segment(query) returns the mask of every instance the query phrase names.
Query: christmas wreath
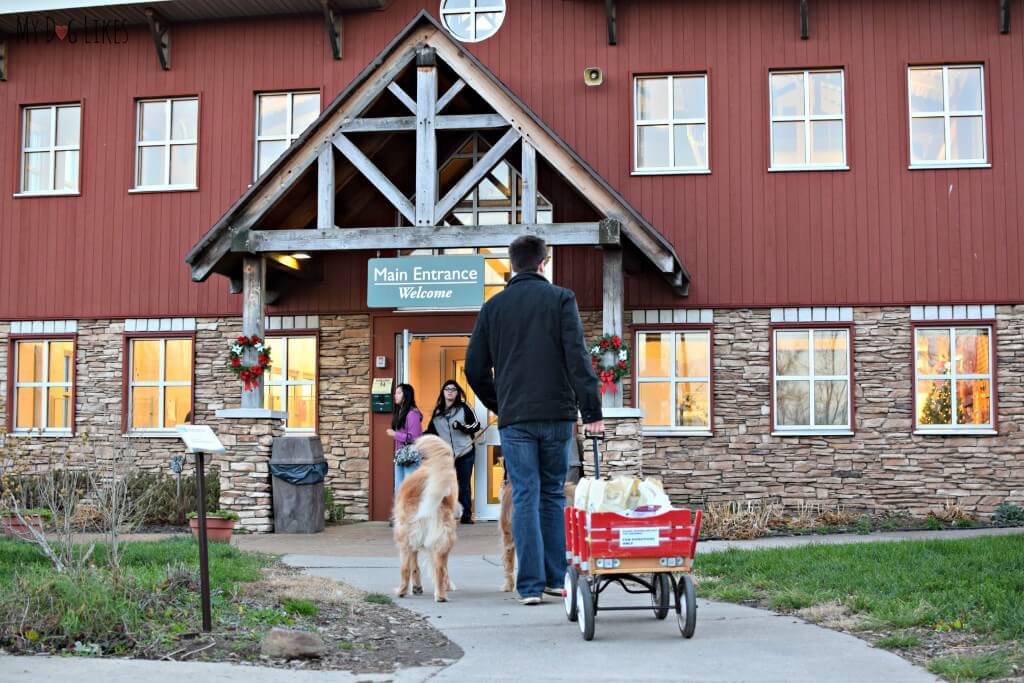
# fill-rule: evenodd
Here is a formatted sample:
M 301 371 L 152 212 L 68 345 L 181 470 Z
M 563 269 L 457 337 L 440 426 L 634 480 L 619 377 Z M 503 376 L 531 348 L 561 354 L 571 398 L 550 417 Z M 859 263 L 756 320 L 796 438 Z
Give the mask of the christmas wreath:
M 256 334 L 249 337 L 243 335 L 237 337 L 230 350 L 229 357 L 229 367 L 244 383 L 245 392 L 256 389 L 258 385 L 258 378 L 264 374 L 271 366 L 270 350 L 265 347 L 261 339 Z M 243 356 L 248 349 L 254 350 L 257 355 L 257 364 L 249 366 L 244 365 Z
M 602 395 L 609 389 L 613 392 L 617 391 L 616 383 L 628 374 L 630 361 L 628 347 L 618 335 L 604 335 L 597 340 L 590 350 L 593 367 L 601 382 L 600 390 Z

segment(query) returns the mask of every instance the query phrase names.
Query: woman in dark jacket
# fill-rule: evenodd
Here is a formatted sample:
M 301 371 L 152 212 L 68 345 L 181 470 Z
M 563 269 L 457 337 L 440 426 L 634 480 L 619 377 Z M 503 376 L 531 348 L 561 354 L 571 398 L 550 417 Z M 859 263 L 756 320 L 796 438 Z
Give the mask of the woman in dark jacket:
M 480 427 L 475 415 L 466 402 L 465 392 L 455 380 L 448 380 L 443 385 L 426 432 L 435 434 L 451 445 L 455 458 L 455 466 L 459 489 L 459 501 L 462 507 L 461 523 L 472 524 L 471 484 L 475 455 L 472 439 Z

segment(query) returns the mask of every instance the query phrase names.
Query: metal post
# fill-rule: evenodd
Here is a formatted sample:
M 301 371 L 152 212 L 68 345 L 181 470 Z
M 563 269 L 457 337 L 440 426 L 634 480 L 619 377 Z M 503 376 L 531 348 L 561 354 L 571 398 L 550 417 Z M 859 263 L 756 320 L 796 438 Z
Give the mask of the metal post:
M 198 541 L 199 547 L 200 583 L 203 632 L 212 632 L 212 624 L 207 543 L 206 510 L 204 459 L 204 452 L 196 452 L 196 469 L 198 506 L 197 515 L 199 537 Z

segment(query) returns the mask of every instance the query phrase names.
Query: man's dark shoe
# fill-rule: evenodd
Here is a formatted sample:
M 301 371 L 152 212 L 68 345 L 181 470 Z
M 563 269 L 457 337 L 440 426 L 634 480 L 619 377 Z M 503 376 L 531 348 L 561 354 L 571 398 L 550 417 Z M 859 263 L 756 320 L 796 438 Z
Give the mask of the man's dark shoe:
M 469 519 L 463 519 L 461 520 L 461 524 L 467 524 L 471 525 L 475 523 L 473 519 L 471 518 L 467 518 Z

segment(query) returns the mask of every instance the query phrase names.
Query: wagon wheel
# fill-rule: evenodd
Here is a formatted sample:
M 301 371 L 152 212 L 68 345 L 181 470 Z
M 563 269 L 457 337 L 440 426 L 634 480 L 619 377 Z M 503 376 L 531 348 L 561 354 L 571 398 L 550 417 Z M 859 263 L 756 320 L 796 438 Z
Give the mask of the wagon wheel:
M 594 636 L 596 611 L 590 583 L 586 578 L 577 581 L 577 594 L 578 622 L 580 630 L 584 640 L 588 641 L 592 640 Z
M 672 592 L 668 575 L 665 573 L 653 573 L 651 577 L 652 588 L 651 597 L 655 615 L 658 620 L 664 620 L 668 614 L 672 597 Z
M 571 565 L 566 568 L 564 580 L 564 595 L 563 599 L 566 615 L 570 622 L 576 622 L 578 618 L 577 585 L 579 579 L 577 569 Z
M 677 623 L 683 638 L 692 638 L 696 625 L 696 602 L 695 591 L 692 578 L 689 574 L 683 574 L 676 587 L 676 603 Z

